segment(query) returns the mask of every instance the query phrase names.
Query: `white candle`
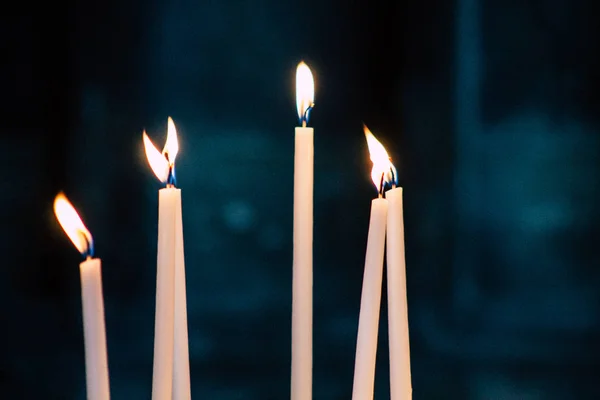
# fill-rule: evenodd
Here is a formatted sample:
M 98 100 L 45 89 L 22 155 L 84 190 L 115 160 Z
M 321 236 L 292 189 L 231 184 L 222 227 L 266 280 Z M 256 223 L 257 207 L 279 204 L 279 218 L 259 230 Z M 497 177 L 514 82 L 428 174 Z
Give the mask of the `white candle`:
M 95 258 L 90 258 L 80 264 L 80 270 L 82 301 L 86 365 L 87 399 L 92 400 L 110 399 L 109 388 L 108 371 L 105 327 L 103 293 L 102 295 L 101 259 Z
M 390 361 L 390 400 L 412 400 L 412 392 L 410 362 L 410 352 L 408 318 L 407 301 L 404 230 L 402 188 L 398 187 L 385 192 L 389 203 L 389 208 L 387 220 L 387 266 L 388 300 L 389 351 Z
M 298 114 L 303 127 L 296 127 L 295 134 L 294 191 L 293 242 L 293 277 L 292 300 L 292 354 L 291 377 L 291 400 L 310 400 L 312 396 L 312 306 L 313 272 L 312 268 L 313 238 L 313 157 L 314 152 L 313 141 L 314 132 L 312 128 L 307 128 L 308 115 L 313 106 L 314 96 L 314 84 L 312 74 L 307 65 L 302 62 L 298 66 L 296 76 L 296 91 Z
M 363 279 L 356 350 L 353 393 L 352 400 L 372 400 L 374 393 L 374 384 L 381 298 L 384 255 L 388 201 L 383 198 L 377 198 L 372 201 Z
M 176 191 L 175 214 L 175 301 L 174 332 L 174 356 L 173 375 L 173 400 L 191 400 L 190 376 L 187 314 L 186 287 L 183 235 L 182 216 L 181 193 L 181 189 L 170 189 Z
M 187 400 L 191 398 L 189 360 L 186 290 L 181 203 L 181 191 L 175 187 L 174 163 L 178 150 L 178 144 L 175 125 L 169 117 L 167 140 L 162 154 L 158 151 L 144 132 L 143 137 L 146 154 L 151 167 L 156 175 L 167 187 L 159 190 L 159 210 L 157 260 L 157 278 L 153 385 L 152 400 Z
M 104 308 L 101 272 L 101 260 L 97 258 L 92 258 L 93 252 L 93 239 L 74 208 L 63 193 L 56 196 L 54 203 L 54 211 L 63 229 L 76 247 L 82 254 L 87 255 L 87 259 L 80 264 L 81 290 L 85 354 L 86 386 L 87 400 L 106 400 L 110 399 L 105 326 Z
M 390 183 L 393 188 L 385 193 L 388 204 L 386 225 L 387 245 L 388 318 L 390 373 L 390 400 L 410 400 L 412 396 L 410 369 L 410 358 L 406 287 L 406 275 L 404 251 L 404 228 L 403 217 L 402 188 L 396 188 L 397 180 L 397 172 L 382 144 L 376 139 L 365 125 L 364 130 L 373 164 L 372 175 L 373 182 L 379 182 L 380 196 L 384 191 L 385 184 Z
M 174 335 L 175 285 L 175 205 L 178 190 L 173 188 L 167 188 L 159 190 L 158 232 L 157 253 L 157 272 L 156 295 L 155 324 L 152 400 L 164 400 L 171 399 L 172 394 Z

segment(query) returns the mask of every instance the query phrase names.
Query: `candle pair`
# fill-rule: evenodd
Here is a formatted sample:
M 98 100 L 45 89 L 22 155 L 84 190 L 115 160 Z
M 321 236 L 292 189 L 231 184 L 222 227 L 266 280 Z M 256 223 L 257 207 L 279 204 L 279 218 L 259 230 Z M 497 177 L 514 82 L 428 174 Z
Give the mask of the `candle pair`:
M 155 324 L 152 400 L 191 400 L 187 315 L 186 286 L 183 237 L 181 190 L 175 187 L 175 159 L 179 149 L 176 128 L 173 121 L 169 116 L 167 138 L 162 153 L 157 150 L 144 130 L 143 137 L 144 147 L 150 166 L 157 177 L 166 187 L 159 190 L 158 234 L 157 253 L 157 278 Z
M 402 188 L 397 186 L 397 173 L 384 147 L 364 125 L 364 130 L 373 166 L 371 176 L 374 184 L 378 190 L 378 197 L 372 201 L 365 262 L 356 350 L 354 381 L 352 400 L 372 400 L 374 395 L 374 384 L 377 344 L 383 275 L 384 253 L 387 245 L 388 319 L 390 374 L 390 400 L 410 400 L 412 396 L 410 369 L 410 356 L 407 307 Z M 387 184 L 393 187 L 385 193 Z
M 152 400 L 191 400 L 187 317 L 186 288 L 182 221 L 181 190 L 175 187 L 175 167 L 174 163 L 178 150 L 176 130 L 173 120 L 169 117 L 167 140 L 162 153 L 157 150 L 144 131 L 143 138 L 146 154 L 151 167 L 156 175 L 167 186 L 159 191 L 156 309 Z M 88 259 L 80 264 L 86 369 L 87 400 L 108 400 L 110 396 L 108 373 L 103 295 L 102 291 L 101 260 L 93 258 L 93 239 L 74 208 L 62 192 L 56 198 L 54 204 L 55 213 L 61 225 L 75 246 Z

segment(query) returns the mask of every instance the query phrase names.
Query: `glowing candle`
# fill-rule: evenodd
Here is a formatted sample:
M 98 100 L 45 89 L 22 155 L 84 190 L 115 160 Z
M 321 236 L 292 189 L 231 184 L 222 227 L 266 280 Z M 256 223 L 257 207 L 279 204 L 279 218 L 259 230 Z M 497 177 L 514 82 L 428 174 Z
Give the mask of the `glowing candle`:
M 314 84 L 311 71 L 305 63 L 301 62 L 297 67 L 296 76 L 296 94 L 298 115 L 302 126 L 295 129 L 294 188 L 293 245 L 293 279 L 292 302 L 292 354 L 291 377 L 291 400 L 310 400 L 312 396 L 312 305 L 313 273 L 312 267 L 313 243 L 313 160 L 314 151 L 313 142 L 314 133 L 313 128 L 306 127 L 309 116 L 314 104 Z
M 389 182 L 390 176 L 389 158 L 384 148 L 375 138 L 365 125 L 364 130 L 373 166 L 371 173 L 371 177 L 375 186 L 378 190 L 379 196 L 372 201 L 365 262 L 356 350 L 353 393 L 352 400 L 372 400 L 374 393 L 374 385 L 381 299 L 382 283 L 388 202 L 383 196 L 385 183 Z
M 101 271 L 101 260 L 93 257 L 93 241 L 92 237 L 74 208 L 63 193 L 56 196 L 54 203 L 54 212 L 62 228 L 82 255 L 86 256 L 86 260 L 80 264 L 80 270 L 82 305 L 84 335 L 86 382 L 87 400 L 106 400 L 110 398 L 106 340 Z
M 162 153 L 158 151 L 144 131 L 143 138 L 146 153 L 150 166 L 160 181 L 166 184 L 166 188 L 159 190 L 158 236 L 157 253 L 157 280 L 155 326 L 152 400 L 191 400 L 187 316 L 186 287 L 183 240 L 181 198 L 181 190 L 175 187 L 175 168 L 174 164 L 178 149 L 176 129 L 173 120 L 169 117 L 167 140 Z

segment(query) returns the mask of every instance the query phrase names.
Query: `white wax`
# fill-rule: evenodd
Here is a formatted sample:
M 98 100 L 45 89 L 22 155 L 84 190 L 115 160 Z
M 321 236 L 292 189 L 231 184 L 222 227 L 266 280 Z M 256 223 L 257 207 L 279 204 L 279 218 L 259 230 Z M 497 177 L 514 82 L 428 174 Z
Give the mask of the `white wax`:
M 110 399 L 106 341 L 103 294 L 102 290 L 101 259 L 88 259 L 80 264 L 80 271 L 85 351 L 87 400 L 106 400 Z
M 364 270 L 357 339 L 354 376 L 354 382 L 352 400 L 372 400 L 374 395 L 374 385 L 381 299 L 386 230 L 386 222 L 388 206 L 388 200 L 379 198 L 372 201 Z
M 176 188 L 175 197 L 177 197 L 175 204 L 176 209 L 175 214 L 175 287 L 174 324 L 174 353 L 173 376 L 173 400 L 190 400 L 191 398 L 188 338 L 187 313 L 186 287 L 182 218 L 181 191 Z
M 156 298 L 153 377 L 152 400 L 171 400 L 172 392 L 174 340 L 175 269 L 176 223 L 176 205 L 180 200 L 180 190 L 175 188 L 166 188 L 159 190 L 158 234 L 157 255 L 157 275 Z
M 412 400 L 412 392 L 410 362 L 410 352 L 408 318 L 407 303 L 405 253 L 403 207 L 402 188 L 395 188 L 386 192 L 386 197 L 389 203 L 387 222 L 387 271 L 388 293 L 388 318 L 390 362 L 390 400 Z
M 313 248 L 313 158 L 314 154 L 313 139 L 314 133 L 312 128 L 304 128 L 296 127 L 295 134 L 294 183 L 293 253 L 293 282 L 292 305 L 292 354 L 291 377 L 291 400 L 310 400 L 312 396 L 312 305 L 313 273 L 312 266 Z

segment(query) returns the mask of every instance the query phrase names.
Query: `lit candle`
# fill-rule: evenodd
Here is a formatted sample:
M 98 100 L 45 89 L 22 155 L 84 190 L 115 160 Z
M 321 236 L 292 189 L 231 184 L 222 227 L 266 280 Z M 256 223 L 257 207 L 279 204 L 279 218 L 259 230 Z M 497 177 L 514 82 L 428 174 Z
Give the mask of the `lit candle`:
M 386 192 L 386 197 L 389 203 L 389 207 L 387 219 L 387 276 L 388 302 L 388 322 L 390 369 L 390 400 L 408 400 L 412 399 L 409 332 L 407 299 L 404 231 L 402 187 L 397 187 L 397 174 L 392 164 L 391 169 L 394 175 L 392 182 L 392 188 Z
M 294 187 L 293 247 L 292 327 L 291 400 L 310 400 L 312 396 L 312 306 L 313 272 L 312 268 L 313 244 L 313 163 L 314 149 L 313 145 L 314 129 L 306 126 L 309 118 L 309 114 L 314 105 L 314 84 L 312 74 L 306 63 L 302 62 L 297 66 L 296 77 L 296 90 L 297 108 L 301 126 L 295 128 Z
M 390 179 L 389 157 L 383 146 L 378 142 L 365 125 L 364 131 L 373 165 L 371 172 L 371 178 L 378 191 L 378 197 L 372 201 L 366 253 L 359 319 L 356 350 L 353 392 L 352 400 L 372 400 L 374 395 L 374 385 L 381 299 L 382 283 L 388 202 L 383 196 L 385 183 Z
M 107 355 L 104 312 L 101 271 L 101 260 L 93 257 L 93 241 L 92 237 L 74 208 L 63 193 L 56 196 L 54 203 L 54 212 L 60 224 L 69 238 L 82 255 L 86 256 L 86 260 L 80 264 L 80 271 L 85 355 L 86 385 L 87 400 L 106 400 L 110 399 Z
M 157 280 L 155 326 L 152 400 L 191 400 L 187 316 L 186 287 L 183 240 L 181 197 L 181 190 L 175 187 L 175 168 L 174 164 L 178 149 L 176 129 L 173 120 L 169 117 L 167 140 L 162 153 L 158 151 L 144 131 L 143 138 L 146 153 L 150 166 L 160 181 L 166 184 L 166 188 L 159 190 L 158 236 L 157 253 Z

